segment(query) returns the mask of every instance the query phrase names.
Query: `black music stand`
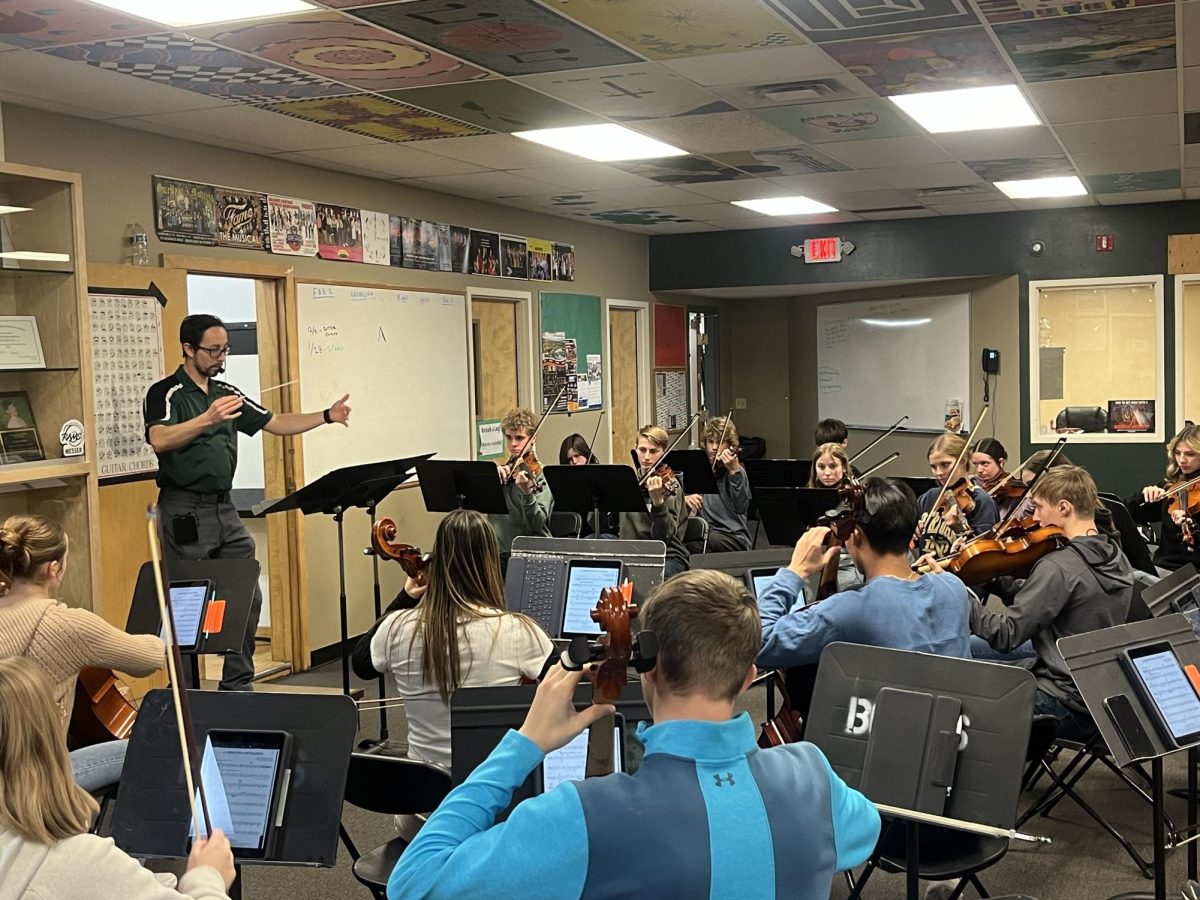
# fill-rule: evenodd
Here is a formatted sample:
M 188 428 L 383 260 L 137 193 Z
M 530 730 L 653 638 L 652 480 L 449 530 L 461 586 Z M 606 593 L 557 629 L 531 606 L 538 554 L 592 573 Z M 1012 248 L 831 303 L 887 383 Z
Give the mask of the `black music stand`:
M 706 451 L 697 449 L 685 449 L 671 451 L 667 456 L 664 464 L 683 477 L 689 494 L 716 494 L 719 490 L 711 462 Z
M 742 462 L 750 481 L 752 493 L 756 487 L 802 487 L 807 486 L 810 476 L 812 464 L 810 459 L 747 459 Z
M 556 508 L 577 513 L 586 520 L 589 513 L 593 514 L 594 536 L 598 539 L 603 518 L 608 513 L 646 513 L 648 502 L 639 485 L 632 469 L 626 465 L 545 466 L 543 472 L 553 495 Z
M 1059 639 L 1057 646 L 1109 752 L 1115 765 L 1122 768 L 1147 759 L 1151 765 L 1151 791 L 1153 826 L 1153 857 L 1154 893 L 1132 892 L 1120 894 L 1110 900 L 1166 900 L 1166 837 L 1164 820 L 1165 794 L 1163 778 L 1163 758 L 1182 750 L 1188 750 L 1187 832 L 1196 830 L 1196 769 L 1198 744 L 1179 746 L 1164 739 L 1154 724 L 1119 658 L 1122 650 L 1159 642 L 1169 642 L 1181 665 L 1200 665 L 1200 640 L 1186 615 L 1175 613 L 1151 619 Z M 1128 697 L 1144 735 L 1127 735 L 1108 712 L 1103 701 L 1118 694 Z M 1196 878 L 1195 842 L 1189 844 L 1189 877 Z
M 225 601 L 224 618 L 220 632 L 202 634 L 195 650 L 180 652 L 188 658 L 187 687 L 200 688 L 199 656 L 203 654 L 227 654 L 240 652 L 243 644 L 251 606 L 261 567 L 257 559 L 211 559 L 193 560 L 171 559 L 166 562 L 165 576 L 176 582 L 204 579 L 212 581 L 215 589 L 214 599 Z M 131 603 L 126 629 L 129 634 L 161 634 L 162 626 L 152 562 L 146 562 L 140 568 Z M 163 587 L 169 590 L 170 582 Z
M 414 467 L 428 460 L 433 453 L 411 457 L 345 467 L 326 474 L 282 499 L 266 501 L 255 506 L 253 512 L 258 516 L 297 509 L 306 515 L 317 513 L 331 516 L 337 525 L 339 574 L 339 604 L 343 694 L 350 692 L 348 616 L 346 589 L 343 521 L 345 510 L 358 507 L 370 510 L 373 524 L 375 507 L 379 501 L 412 476 Z M 378 583 L 375 596 L 376 619 L 381 613 Z M 381 710 L 382 729 L 386 735 L 386 713 Z M 382 677 L 380 688 L 382 700 L 384 686 Z
M 895 476 L 893 480 L 906 483 L 918 498 L 929 490 L 938 487 L 936 479 L 928 477 Z
M 836 490 L 822 488 L 790 487 L 760 488 L 754 494 L 760 517 L 769 542 L 774 545 L 793 546 L 803 533 L 816 524 L 819 518 L 837 507 L 840 501 Z
M 187 691 L 198 752 L 203 752 L 205 734 L 212 729 L 288 731 L 292 736 L 291 773 L 285 785 L 287 794 L 271 858 L 238 860 L 239 864 L 334 866 L 336 862 L 342 801 L 357 721 L 357 710 L 351 699 L 340 695 L 194 691 Z M 130 737 L 126 761 L 111 826 L 111 836 L 119 848 L 141 858 L 186 858 L 191 821 L 172 692 L 160 689 L 146 694 Z
M 505 515 L 508 511 L 496 464 L 485 461 L 446 460 L 426 459 L 417 465 L 417 475 L 426 509 L 431 512 L 448 512 L 458 509 L 469 509 L 488 514 Z

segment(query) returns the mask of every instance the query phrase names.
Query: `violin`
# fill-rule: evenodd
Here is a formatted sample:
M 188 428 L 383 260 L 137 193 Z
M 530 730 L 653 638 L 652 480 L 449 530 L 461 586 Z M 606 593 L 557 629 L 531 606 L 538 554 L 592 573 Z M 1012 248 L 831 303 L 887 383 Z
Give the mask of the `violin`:
M 75 687 L 75 698 L 68 730 L 70 745 L 75 749 L 101 743 L 129 738 L 138 710 L 120 691 L 118 681 L 112 670 L 88 667 L 80 671 Z
M 662 479 L 662 486 L 664 493 L 667 497 L 674 497 L 678 493 L 679 487 L 679 482 L 674 471 L 668 466 L 664 465 L 660 465 L 656 468 L 652 468 L 643 480 L 642 487 L 644 492 L 648 497 L 649 491 L 645 483 L 651 476 L 656 475 Z
M 1170 497 L 1167 509 L 1172 518 L 1177 511 L 1182 511 L 1183 515 L 1180 525 L 1183 543 L 1194 547 L 1196 526 L 1195 517 L 1200 514 L 1200 478 L 1193 478 L 1166 489 Z
M 396 523 L 391 518 L 382 518 L 373 527 L 371 535 L 371 552 L 375 554 L 398 562 L 405 573 L 409 577 L 419 586 L 423 586 L 427 583 L 428 569 L 432 554 L 422 552 L 420 548 L 405 543 L 394 543 L 397 533 Z
M 934 509 L 940 515 L 944 515 L 949 507 L 949 503 L 952 499 L 962 514 L 968 515 L 974 511 L 976 505 L 973 494 L 973 484 L 965 477 L 961 477 L 948 488 Z
M 1027 577 L 1036 563 L 1044 556 L 1064 545 L 1067 539 L 1062 529 L 1052 525 L 1041 525 L 1031 516 L 1014 520 L 999 528 L 990 530 L 964 545 L 959 551 L 938 563 L 947 571 L 956 575 L 969 587 L 981 586 L 1000 576 Z M 921 566 L 918 571 L 929 571 L 929 567 Z
M 539 493 L 545 488 L 545 482 L 542 476 L 542 465 L 533 450 L 527 450 L 520 458 L 513 456 L 504 464 L 510 469 L 510 481 L 518 472 L 523 472 L 529 476 L 532 487 L 532 492 Z

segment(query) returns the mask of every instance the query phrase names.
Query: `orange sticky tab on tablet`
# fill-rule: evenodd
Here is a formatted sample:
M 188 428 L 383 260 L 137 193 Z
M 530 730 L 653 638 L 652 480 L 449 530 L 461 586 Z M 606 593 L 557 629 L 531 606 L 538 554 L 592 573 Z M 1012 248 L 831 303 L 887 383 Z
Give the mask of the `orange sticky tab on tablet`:
M 628 603 L 632 602 L 633 583 L 627 579 L 621 586 L 622 593 L 627 604 Z
M 1200 696 L 1200 670 L 1193 664 L 1187 664 L 1184 668 L 1194 690 Z
M 226 601 L 214 599 L 209 604 L 206 613 L 203 628 L 204 633 L 209 634 L 220 633 L 223 626 L 223 619 L 226 605 Z

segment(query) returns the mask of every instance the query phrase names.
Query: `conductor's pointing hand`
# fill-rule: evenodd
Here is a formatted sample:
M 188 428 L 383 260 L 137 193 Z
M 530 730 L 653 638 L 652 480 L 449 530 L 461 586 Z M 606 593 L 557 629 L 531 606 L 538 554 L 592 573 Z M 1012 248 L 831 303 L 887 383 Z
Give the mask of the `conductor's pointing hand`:
M 351 408 L 347 402 L 350 394 L 346 394 L 331 406 L 329 412 L 330 418 L 333 422 L 341 424 L 348 427 L 348 420 L 351 412 Z

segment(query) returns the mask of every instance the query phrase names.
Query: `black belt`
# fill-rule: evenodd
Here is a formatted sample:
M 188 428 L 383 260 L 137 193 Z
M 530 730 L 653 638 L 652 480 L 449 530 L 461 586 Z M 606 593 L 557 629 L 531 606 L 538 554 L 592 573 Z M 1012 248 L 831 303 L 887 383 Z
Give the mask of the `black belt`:
M 211 493 L 201 493 L 181 489 L 161 488 L 160 493 L 160 499 L 170 500 L 174 499 L 206 504 L 220 504 L 230 501 L 230 491 Z

